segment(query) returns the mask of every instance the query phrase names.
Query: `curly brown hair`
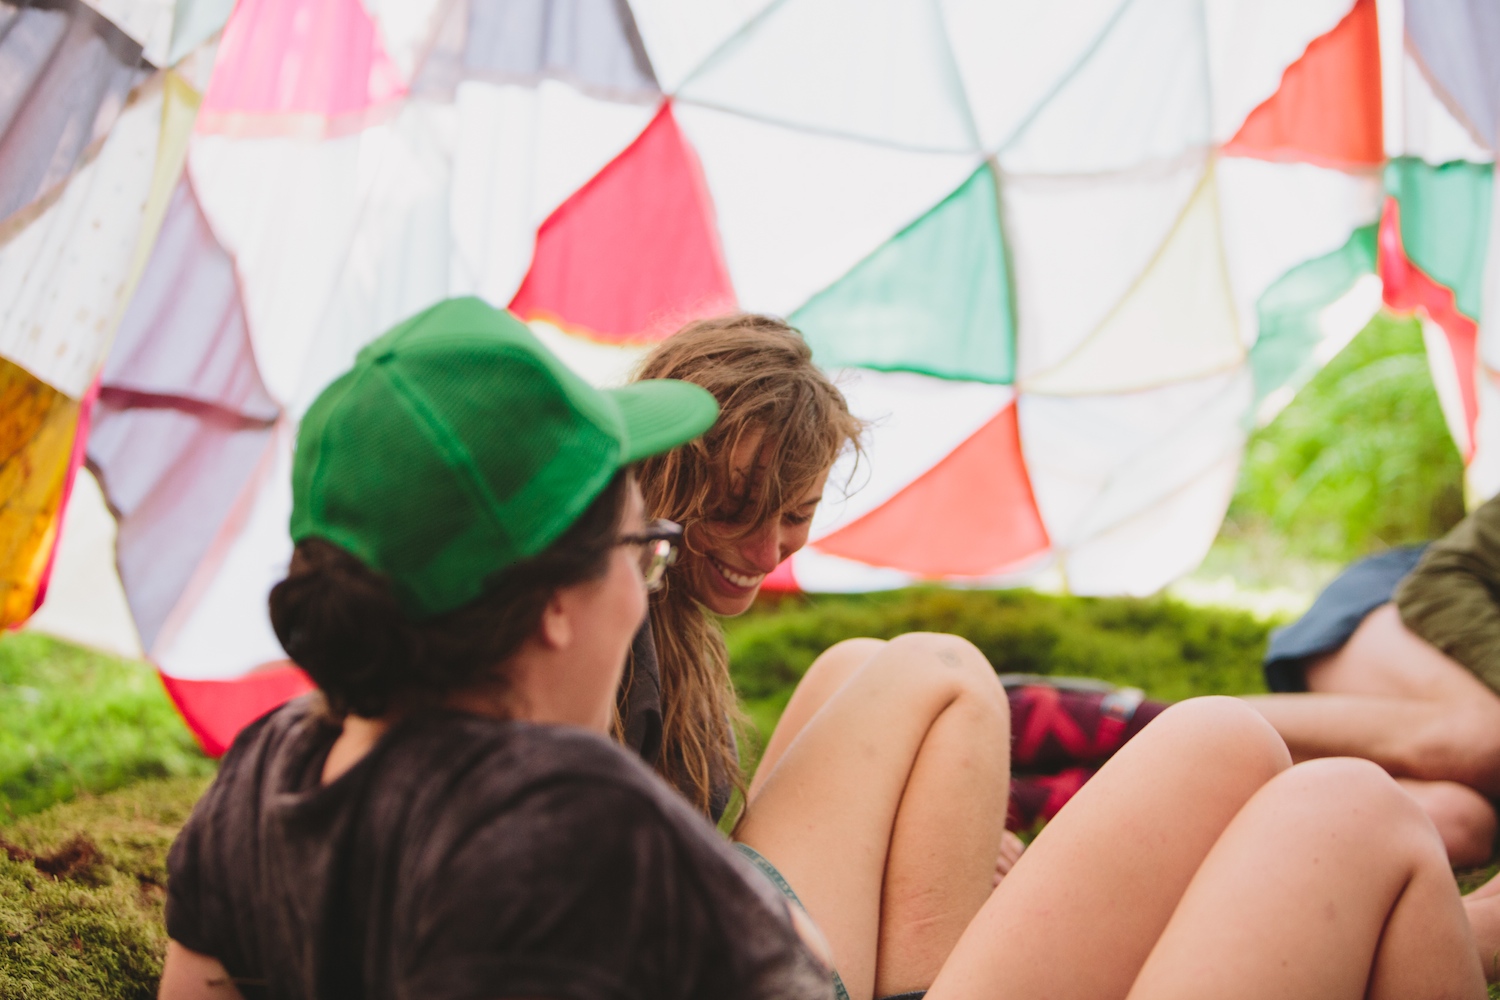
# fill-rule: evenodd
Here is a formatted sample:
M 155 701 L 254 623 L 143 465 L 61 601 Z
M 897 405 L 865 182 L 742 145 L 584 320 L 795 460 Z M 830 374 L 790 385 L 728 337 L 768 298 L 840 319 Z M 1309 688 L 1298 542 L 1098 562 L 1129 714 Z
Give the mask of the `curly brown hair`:
M 720 418 L 705 435 L 681 447 L 641 462 L 638 471 L 649 517 L 667 517 L 684 525 L 686 545 L 692 546 L 696 526 L 707 520 L 737 524 L 748 535 L 798 502 L 849 445 L 858 448 L 862 424 L 850 413 L 843 395 L 813 362 L 811 351 L 799 332 L 782 320 L 763 315 L 738 314 L 692 322 L 655 348 L 643 361 L 636 378 L 677 378 L 706 388 L 720 404 Z M 726 775 L 744 792 L 732 732 L 741 716 L 732 686 L 722 630 L 692 594 L 681 565 L 668 572 L 666 587 L 651 600 L 650 618 L 660 666 L 663 728 L 662 774 L 708 813 L 715 773 Z M 737 480 L 732 458 L 748 435 L 760 435 L 759 452 L 748 481 Z

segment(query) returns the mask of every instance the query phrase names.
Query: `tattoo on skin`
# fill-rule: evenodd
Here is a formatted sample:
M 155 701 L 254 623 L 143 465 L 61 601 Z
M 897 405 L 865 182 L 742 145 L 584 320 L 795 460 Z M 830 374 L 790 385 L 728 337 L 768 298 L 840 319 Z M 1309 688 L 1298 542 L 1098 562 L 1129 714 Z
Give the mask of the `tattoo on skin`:
M 961 661 L 958 655 L 951 650 L 944 649 L 939 651 L 937 655 L 940 660 L 946 664 L 953 667 L 957 667 L 961 666 Z

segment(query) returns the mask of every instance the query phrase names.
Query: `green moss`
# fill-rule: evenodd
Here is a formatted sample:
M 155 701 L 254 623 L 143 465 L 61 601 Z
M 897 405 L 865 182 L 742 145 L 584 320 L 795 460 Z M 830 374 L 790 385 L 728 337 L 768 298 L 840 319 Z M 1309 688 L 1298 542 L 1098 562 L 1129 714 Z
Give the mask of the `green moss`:
M 166 941 L 163 923 L 167 849 L 208 781 L 202 776 L 144 781 L 105 796 L 88 797 L 0 827 L 0 837 L 11 850 L 0 848 L 0 996 L 40 1000 L 90 998 L 154 998 Z M 76 862 L 55 876 L 44 873 L 26 854 L 38 855 L 42 863 L 71 847 Z
M 0 819 L 25 815 L 83 792 L 102 792 L 142 778 L 210 774 L 214 764 L 201 753 L 167 696 L 155 671 L 147 664 L 101 654 L 35 633 L 13 633 L 0 638 Z

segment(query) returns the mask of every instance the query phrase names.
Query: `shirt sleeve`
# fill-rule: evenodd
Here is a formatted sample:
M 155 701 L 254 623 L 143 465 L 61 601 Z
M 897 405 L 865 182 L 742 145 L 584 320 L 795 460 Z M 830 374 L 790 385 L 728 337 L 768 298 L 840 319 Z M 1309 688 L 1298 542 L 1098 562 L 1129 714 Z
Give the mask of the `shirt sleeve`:
M 1500 497 L 1486 502 L 1443 538 L 1433 543 L 1397 590 L 1396 601 L 1403 623 L 1413 632 L 1469 669 L 1493 688 L 1500 690 Z
M 464 1000 L 502 996 L 540 996 L 570 1000 L 638 997 L 671 1000 L 693 996 L 735 996 L 726 947 L 698 879 L 677 846 L 670 826 L 643 795 L 600 782 L 583 789 L 570 780 L 529 794 L 526 802 L 481 825 L 460 843 L 428 884 L 438 886 L 419 905 L 412 958 L 401 995 Z
M 215 954 L 214 945 L 208 932 L 206 916 L 201 907 L 205 869 L 203 862 L 202 811 L 201 806 L 194 811 L 173 842 L 167 858 L 168 878 L 166 901 L 166 927 L 169 937 L 193 951 L 211 955 Z

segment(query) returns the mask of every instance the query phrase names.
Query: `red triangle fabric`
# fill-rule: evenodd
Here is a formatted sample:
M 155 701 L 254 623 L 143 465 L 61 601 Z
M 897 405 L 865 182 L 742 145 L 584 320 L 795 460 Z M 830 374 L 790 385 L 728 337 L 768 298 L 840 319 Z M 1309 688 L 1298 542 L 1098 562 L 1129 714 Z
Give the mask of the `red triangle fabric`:
M 314 686 L 305 673 L 285 660 L 232 680 L 190 680 L 161 675 L 164 686 L 205 752 L 214 758 L 222 755 L 245 726 L 288 701 L 313 690 Z
M 1409 313 L 1421 309 L 1444 331 L 1456 370 L 1467 434 L 1463 456 L 1466 464 L 1473 456 L 1478 406 L 1476 376 L 1477 352 L 1477 324 L 1458 309 L 1454 291 L 1436 281 L 1409 260 L 1404 250 L 1401 235 L 1399 202 L 1394 198 L 1387 198 L 1378 238 L 1378 272 L 1383 284 L 1383 300 L 1394 311 Z
M 1302 56 L 1285 71 L 1279 89 L 1249 115 L 1237 134 L 1224 146 L 1224 153 L 1280 161 L 1306 162 L 1336 168 L 1378 164 L 1384 162 L 1379 42 L 1375 0 L 1356 0 L 1351 10 L 1333 30 L 1311 42 Z
M 309 120 L 350 119 L 351 127 L 358 127 L 372 108 L 389 104 L 406 93 L 405 82 L 384 47 L 375 24 L 360 0 L 238 0 L 225 29 L 195 127 L 197 131 L 260 134 L 301 134 L 309 131 Z M 312 131 L 322 131 L 327 125 L 311 125 Z
M 999 573 L 1047 549 L 1049 541 L 1033 497 L 1020 446 L 1016 407 L 1013 402 L 939 463 L 874 511 L 816 543 L 817 549 L 841 557 L 903 570 L 923 577 L 978 576 Z
M 531 268 L 509 307 L 524 319 L 544 319 L 569 330 L 607 343 L 649 342 L 663 339 L 688 320 L 733 310 L 736 302 L 713 220 L 712 203 L 696 157 L 679 130 L 669 104 L 665 104 L 637 139 L 565 202 L 539 228 Z

